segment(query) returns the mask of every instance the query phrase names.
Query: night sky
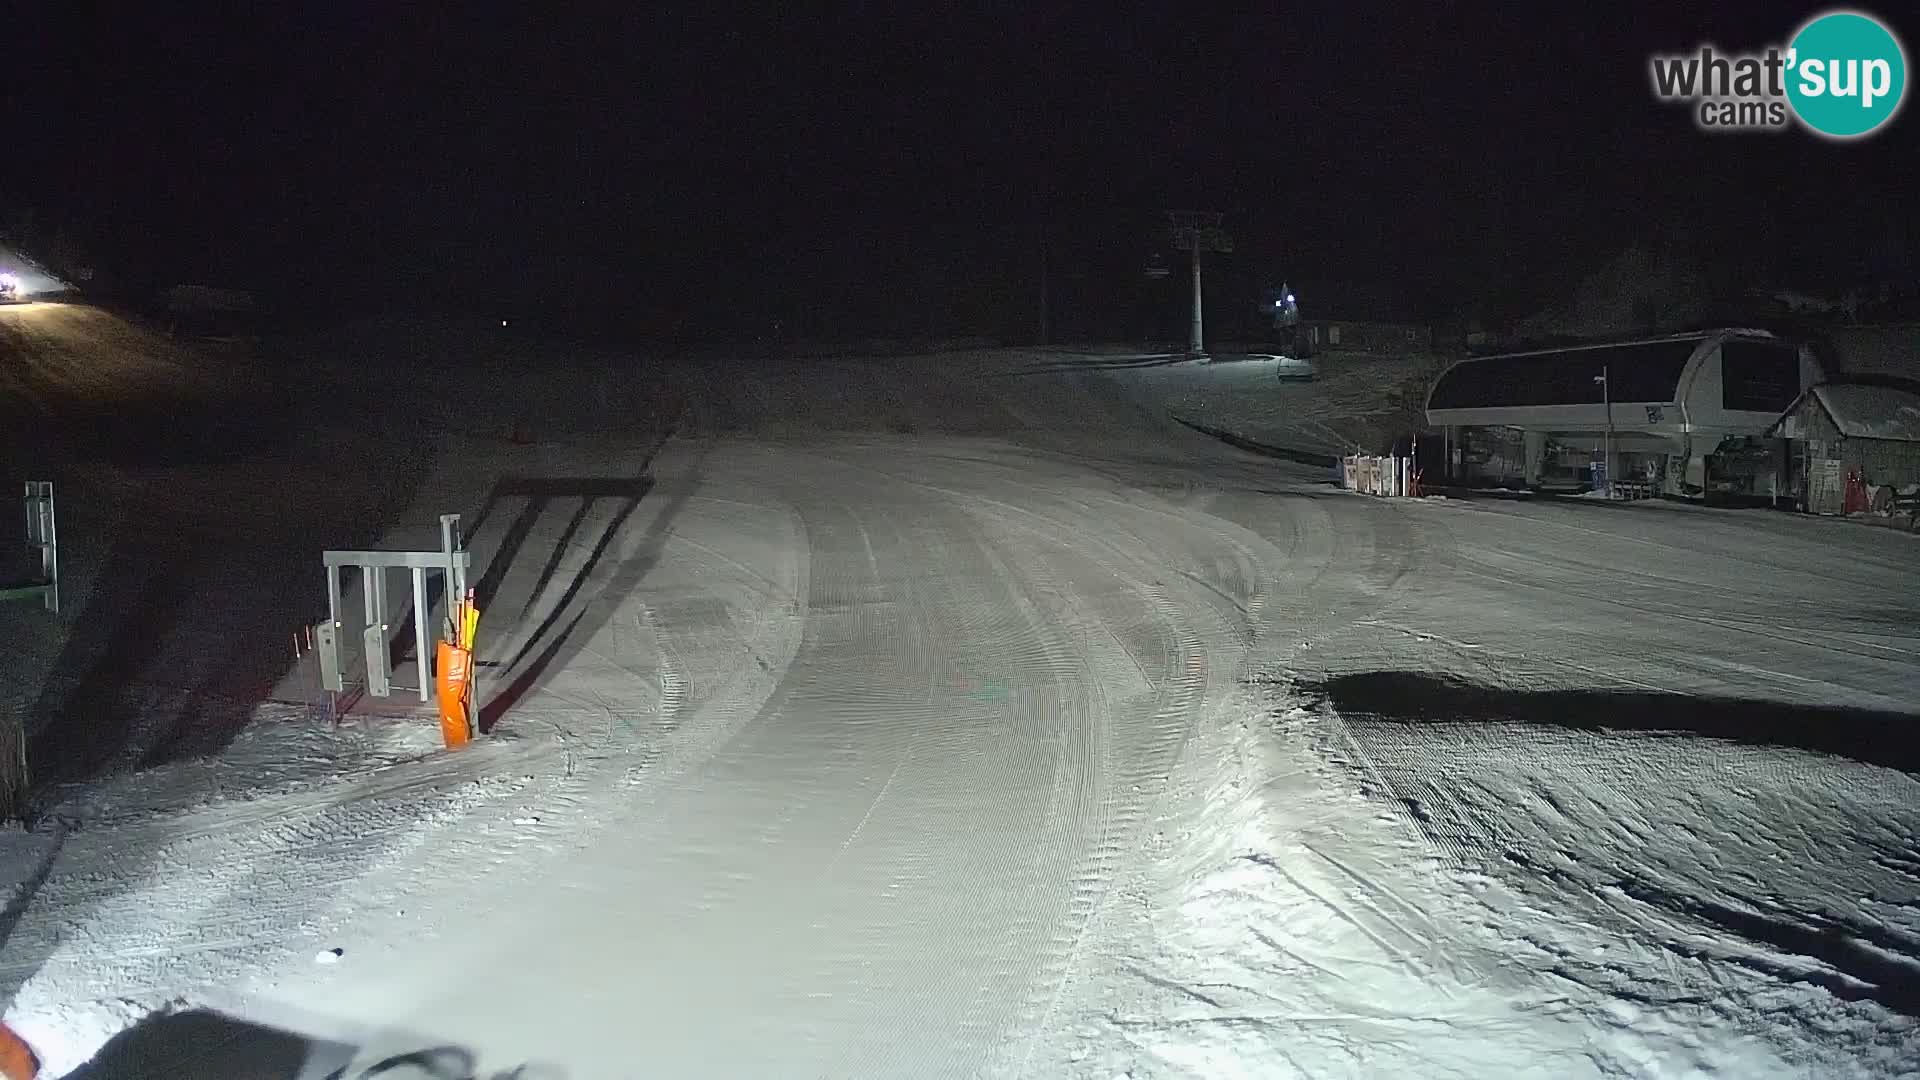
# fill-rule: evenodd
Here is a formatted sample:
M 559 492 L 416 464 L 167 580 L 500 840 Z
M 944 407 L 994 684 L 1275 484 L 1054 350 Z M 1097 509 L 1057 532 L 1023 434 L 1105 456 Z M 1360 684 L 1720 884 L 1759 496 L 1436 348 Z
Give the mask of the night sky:
M 1710 43 L 1733 50 L 1783 41 L 1816 7 L 1772 3 L 1517 5 L 1153 4 L 1105 13 L 1049 1 L 960 8 L 916 4 L 627 6 L 608 16 L 549 13 L 537 5 L 377 5 L 346 2 L 257 6 L 198 19 L 158 6 L 48 4 L 10 25 L 0 197 L 69 226 L 122 281 L 201 280 L 318 296 L 470 303 L 509 286 L 558 310 L 619 309 L 637 328 L 661 330 L 788 319 L 816 333 L 868 327 L 999 331 L 1029 323 L 1042 243 L 1051 249 L 1062 321 L 1123 305 L 1143 259 L 1162 246 L 1153 215 L 1170 205 L 1222 209 L 1239 243 L 1233 273 L 1430 315 L 1496 296 L 1520 302 L 1630 241 L 1681 237 L 1714 258 L 1799 287 L 1915 274 L 1920 120 L 1911 108 L 1874 139 L 1842 146 L 1799 133 L 1709 136 L 1649 94 L 1646 55 Z

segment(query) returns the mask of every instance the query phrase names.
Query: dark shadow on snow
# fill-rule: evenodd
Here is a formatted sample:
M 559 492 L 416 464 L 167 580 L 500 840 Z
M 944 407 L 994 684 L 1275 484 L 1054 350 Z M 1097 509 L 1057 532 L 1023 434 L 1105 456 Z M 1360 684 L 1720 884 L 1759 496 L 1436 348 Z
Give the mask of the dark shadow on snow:
M 539 643 L 543 641 L 564 616 L 654 483 L 650 477 L 641 479 L 629 485 L 616 511 L 580 568 L 568 583 L 559 601 L 507 662 L 507 667 L 516 668 Z M 530 594 L 529 606 L 548 582 L 557 565 L 559 552 L 557 547 Z M 598 496 L 590 494 L 582 496 L 583 510 Z M 534 504 L 544 503 L 544 499 L 535 499 Z
M 1313 467 L 1332 468 L 1340 463 L 1336 456 L 1291 448 L 1275 446 L 1250 439 L 1222 429 L 1200 424 L 1177 415 L 1170 414 L 1175 421 L 1190 429 L 1214 438 L 1234 447 L 1264 456 L 1278 458 Z
M 1765 948 L 1753 951 L 1716 949 L 1687 934 L 1662 937 L 1661 947 L 1696 961 L 1734 965 L 1772 979 L 1816 985 L 1844 1001 L 1869 1001 L 1910 1017 L 1920 1017 L 1920 942 L 1891 933 L 1885 928 L 1829 913 L 1769 906 L 1766 900 L 1732 904 L 1693 892 L 1680 893 L 1641 878 L 1620 878 L 1605 883 L 1648 907 L 1685 916 Z M 1505 858 L 1527 874 L 1581 888 L 1592 888 L 1592 882 L 1571 882 L 1562 870 L 1509 849 Z M 1634 998 L 1645 1004 L 1674 1004 L 1671 998 L 1651 994 Z M 1562 976 L 1580 983 L 1580 974 L 1562 970 Z M 1632 993 L 1609 985 L 1609 994 Z M 1429 819 L 1418 813 L 1424 827 Z
M 1351 722 L 1365 726 L 1369 721 L 1520 724 L 1600 731 L 1632 731 L 1693 736 L 1822 752 L 1911 772 L 1920 771 L 1920 747 L 1914 715 L 1864 709 L 1657 693 L 1596 690 L 1511 690 L 1415 672 L 1384 671 L 1344 675 L 1298 686 L 1303 693 L 1327 704 Z M 1764 947 L 1756 952 L 1731 954 L 1683 935 L 1661 940 L 1662 947 L 1695 959 L 1741 966 L 1771 978 L 1820 986 L 1844 1001 L 1869 1001 L 1911 1017 L 1920 1017 L 1920 939 L 1839 913 L 1784 908 L 1777 897 L 1717 897 L 1692 889 L 1680 892 L 1636 875 L 1604 882 L 1645 905 L 1688 917 Z M 1588 890 L 1601 882 L 1571 878 L 1559 867 L 1507 849 L 1503 859 L 1526 875 Z M 1421 828 L 1430 830 L 1434 821 L 1416 801 L 1407 807 Z
M 570 660 L 606 623 L 620 600 L 633 591 L 657 562 L 675 519 L 698 487 L 697 466 L 640 538 L 635 554 L 620 560 L 594 595 L 576 606 L 576 602 L 643 498 L 652 488 L 652 477 L 646 477 L 641 485 L 629 480 L 623 500 L 580 569 L 575 574 L 558 602 L 503 666 L 511 673 L 508 684 L 481 703 L 479 729 L 490 733 L 513 706 L 535 687 L 552 665 Z M 557 558 L 550 558 L 532 595 L 537 596 L 557 567 Z M 585 509 L 569 523 L 568 536 L 577 530 Z M 586 500 L 609 493 L 596 489 Z M 555 481 L 563 485 L 583 483 L 579 481 Z M 565 618 L 564 629 L 553 633 Z
M 547 634 L 627 519 L 652 489 L 651 463 L 675 431 L 670 427 L 648 448 L 631 477 L 549 477 L 505 476 L 493 483 L 479 510 L 461 523 L 465 536 L 474 537 L 507 500 L 525 500 L 477 579 L 471 583 L 478 610 L 492 615 L 488 625 L 501 625 L 504 613 L 494 611 L 494 603 L 541 517 L 555 500 L 579 501 L 559 539 L 554 543 L 517 616 L 524 618 L 558 572 L 559 566 L 599 499 L 621 500 L 613 522 L 604 530 L 587 564 L 569 586 L 567 596 L 509 663 L 493 657 L 480 661 L 486 668 L 513 667 Z M 390 632 L 388 647 L 390 666 L 396 670 L 413 662 L 415 613 L 410 607 Z M 444 576 L 429 574 L 425 611 L 444 611 Z M 483 730 L 489 730 L 498 716 L 497 709 L 490 717 L 483 713 Z M 442 635 L 444 629 L 436 627 L 432 636 Z
M 578 534 L 592 505 L 592 499 L 583 497 L 552 549 L 519 613 L 519 617 L 527 617 L 534 603 L 557 574 L 559 564 Z M 652 485 L 649 479 L 645 490 L 638 491 L 636 498 L 643 498 Z
M 1817 985 L 1845 1001 L 1872 1001 L 1910 1017 L 1920 1017 L 1920 959 L 1907 958 L 1916 951 L 1916 942 L 1896 939 L 1880 928 L 1805 912 L 1775 915 L 1725 904 L 1700 896 L 1680 896 L 1645 881 L 1623 880 L 1612 883 L 1624 893 L 1648 905 L 1684 913 L 1786 955 L 1813 958 L 1834 970 L 1822 971 L 1807 965 L 1783 965 L 1758 956 L 1739 961 L 1768 975 L 1788 982 L 1803 981 Z M 1700 959 L 1716 959 L 1702 951 Z M 1668 948 L 1685 948 L 1669 942 Z
M 586 557 L 546 616 L 521 642 L 510 658 L 486 657 L 481 661 L 507 673 L 505 686 L 488 690 L 480 708 L 480 730 L 490 733 L 513 706 L 532 690 L 554 663 L 570 659 L 580 647 L 569 648 L 579 630 L 588 640 L 603 626 L 617 601 L 635 588 L 658 557 L 675 518 L 698 485 L 692 478 L 678 491 L 641 538 L 635 554 L 619 561 L 595 594 L 582 600 L 583 592 L 622 535 L 629 520 L 653 488 L 652 461 L 674 432 L 671 428 L 649 448 L 632 477 L 506 477 L 495 484 L 474 520 L 474 532 L 509 499 L 523 499 L 524 503 L 474 587 L 476 604 L 484 614 L 494 604 L 509 572 L 521 554 L 537 520 L 555 499 L 580 501 L 538 573 L 520 613 L 524 617 L 558 574 L 565 551 L 575 542 L 596 502 L 613 499 L 617 506 Z
M 21 882 L 0 912 L 0 948 L 7 943 L 33 900 L 51 876 L 70 833 L 64 825 L 55 829 L 55 838 L 49 849 L 41 858 L 39 865 Z M 12 990 L 8 990 L 5 996 L 0 996 L 0 1012 L 4 1012 L 5 1005 L 10 1003 Z
M 1686 734 L 1753 744 L 1785 746 L 1846 757 L 1863 762 L 1920 774 L 1920 718 L 1913 714 L 1850 707 L 1803 705 L 1772 701 L 1613 690 L 1511 690 L 1418 672 L 1384 671 L 1342 675 L 1299 686 L 1304 693 L 1327 702 L 1344 717 L 1404 721 L 1503 722 L 1574 728 Z
M 560 539 L 554 546 L 521 611 L 522 616 L 556 574 L 558 565 L 597 499 L 609 497 L 627 500 L 621 519 L 650 491 L 653 480 L 644 474 L 633 478 L 543 478 L 505 477 L 494 485 L 471 526 L 462 526 L 469 537 L 493 514 L 502 499 L 521 497 L 527 501 L 515 517 L 480 577 L 472 583 L 476 606 L 484 613 L 491 611 L 505 577 L 516 562 L 535 525 L 554 499 L 578 499 L 579 503 Z M 396 669 L 413 661 L 415 612 L 411 608 L 393 627 L 389 641 L 390 666 Z M 443 610 L 444 575 L 428 575 L 426 611 Z M 643 470 L 650 465 L 651 455 L 641 464 Z
M 371 1063 L 359 1059 L 360 1049 L 348 1044 L 317 1039 L 205 1009 L 153 1013 L 109 1041 L 85 1064 L 68 1075 L 68 1080 L 150 1080 L 157 1077 L 192 1077 L 204 1080 L 401 1080 L 561 1080 L 565 1073 L 552 1065 L 527 1065 L 502 1072 L 479 1073 L 475 1054 L 459 1046 L 444 1045 L 397 1053 Z
M 220 537 L 218 506 L 182 506 L 169 498 L 167 473 L 139 477 L 129 501 L 142 510 L 110 528 L 83 503 L 88 490 L 68 488 L 71 514 L 63 507 L 61 542 L 77 558 L 85 547 L 104 547 L 92 585 L 58 620 L 66 639 L 30 709 L 28 755 L 35 784 L 29 815 L 50 809 L 66 787 L 111 772 L 218 753 L 239 733 L 288 668 L 290 635 L 324 607 L 324 582 L 317 553 L 325 547 L 366 547 L 414 496 L 429 459 L 424 451 L 406 446 L 372 464 L 362 461 L 314 461 L 303 494 L 280 516 L 249 519 L 238 536 Z M 205 541 L 170 539 L 196 530 L 207 533 Z
M 1190 362 L 1190 358 L 1184 352 L 1122 357 L 1084 357 L 1029 365 L 998 373 L 999 377 L 1015 377 L 1075 371 L 1161 367 Z
M 221 1080 L 244 1077 L 248 1080 L 288 1080 L 305 1075 L 331 1075 L 351 1064 L 354 1047 L 316 1042 L 298 1035 L 205 1010 L 156 1013 L 111 1039 L 84 1066 L 69 1074 L 69 1080 L 129 1080 L 167 1076 L 190 1076 Z M 309 1061 L 328 1072 L 306 1073 Z

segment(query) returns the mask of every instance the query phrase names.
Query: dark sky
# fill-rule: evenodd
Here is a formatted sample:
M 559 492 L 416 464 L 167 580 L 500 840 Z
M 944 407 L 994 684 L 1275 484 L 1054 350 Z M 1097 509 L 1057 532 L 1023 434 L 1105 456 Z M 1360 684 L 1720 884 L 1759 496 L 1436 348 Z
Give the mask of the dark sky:
M 1541 279 L 1613 246 L 1682 229 L 1718 255 L 1797 277 L 1912 270 L 1918 115 L 1910 108 L 1881 136 L 1848 146 L 1791 134 L 1708 136 L 1648 94 L 1646 54 L 1710 42 L 1733 49 L 1783 40 L 1817 7 L 1786 4 L 1150 4 L 1104 12 L 1052 0 L 949 8 L 920 3 L 623 5 L 598 18 L 531 5 L 333 3 L 264 4 L 197 19 L 169 6 L 49 4 L 10 26 L 0 195 L 90 229 L 109 260 L 163 275 L 268 285 L 361 279 L 395 295 L 471 294 L 505 278 L 574 280 L 593 266 L 595 304 L 622 297 L 664 318 L 754 309 L 866 312 L 929 302 L 989 317 L 963 294 L 1021 289 L 1044 234 L 1066 273 L 1106 274 L 1152 249 L 1151 214 L 1173 204 L 1229 210 L 1244 273 L 1320 282 L 1380 283 L 1421 304 Z

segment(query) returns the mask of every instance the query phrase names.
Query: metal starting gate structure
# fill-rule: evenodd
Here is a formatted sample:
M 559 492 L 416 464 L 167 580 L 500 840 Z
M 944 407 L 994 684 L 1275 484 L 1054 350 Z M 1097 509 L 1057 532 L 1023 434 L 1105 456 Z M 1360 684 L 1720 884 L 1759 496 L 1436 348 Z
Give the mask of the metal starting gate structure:
M 51 481 L 27 481 L 24 487 L 26 542 L 28 546 L 37 549 L 40 557 L 40 572 L 37 579 L 25 584 L 0 586 L 0 599 L 22 599 L 41 598 L 47 611 L 54 613 L 59 612 L 59 560 L 53 486 Z
M 417 689 L 420 701 L 429 701 L 433 688 L 431 669 L 437 635 L 429 627 L 428 573 L 443 573 L 447 603 L 465 595 L 472 554 L 465 549 L 458 530 L 459 514 L 442 514 L 440 518 L 442 544 L 440 550 L 324 550 L 329 612 L 328 621 L 315 628 L 315 646 L 318 656 L 322 688 L 336 696 L 346 689 L 340 650 L 343 635 L 341 569 L 356 568 L 361 574 L 365 623 L 360 632 L 366 668 L 366 694 L 386 698 L 395 690 Z M 394 686 L 390 672 L 387 574 L 398 567 L 410 570 L 412 587 L 412 613 L 418 687 Z

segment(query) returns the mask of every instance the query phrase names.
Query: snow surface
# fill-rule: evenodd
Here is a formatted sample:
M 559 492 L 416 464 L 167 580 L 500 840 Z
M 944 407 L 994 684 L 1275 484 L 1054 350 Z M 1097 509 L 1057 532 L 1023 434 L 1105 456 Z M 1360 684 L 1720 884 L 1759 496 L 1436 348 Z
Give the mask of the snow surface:
M 1282 385 L 1252 364 L 1077 368 L 1056 355 L 981 352 L 724 365 L 709 357 L 671 364 L 678 433 L 666 442 L 601 368 L 550 369 L 442 435 L 388 536 L 403 542 L 451 506 L 467 513 L 491 595 L 480 638 L 493 736 L 458 754 L 433 751 L 431 723 L 395 702 L 333 726 L 314 718 L 309 673 L 289 669 L 238 734 L 206 753 L 127 759 L 73 789 L 36 831 L 2 833 L 6 1018 L 65 1073 L 120 1033 L 205 1039 L 202 1008 L 298 1037 L 285 1076 L 439 1047 L 474 1076 L 535 1064 L 533 1075 L 1470 1076 L 1902 1075 L 1920 1061 L 1920 802 L 1910 730 L 1920 678 L 1920 583 L 1912 537 L 1833 522 L 1682 506 L 1370 499 L 1331 490 L 1321 471 L 1235 451 L 1168 416 L 1283 441 L 1297 409 L 1365 416 L 1364 376 Z M 113 1066 L 120 1042 L 81 1075 L 139 1075 Z M 528 445 L 496 436 L 510 420 L 535 431 Z
M 1330 457 L 1356 453 L 1385 453 L 1394 439 L 1422 422 L 1426 390 L 1444 362 L 1431 354 L 1377 354 L 1327 352 L 1311 359 L 1312 381 L 1291 379 L 1296 360 L 1256 354 L 1236 362 L 1182 366 L 1136 372 L 1126 379 L 1130 389 L 1154 407 L 1187 422 L 1224 431 L 1273 446 Z

